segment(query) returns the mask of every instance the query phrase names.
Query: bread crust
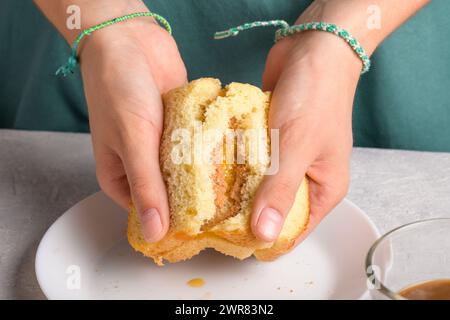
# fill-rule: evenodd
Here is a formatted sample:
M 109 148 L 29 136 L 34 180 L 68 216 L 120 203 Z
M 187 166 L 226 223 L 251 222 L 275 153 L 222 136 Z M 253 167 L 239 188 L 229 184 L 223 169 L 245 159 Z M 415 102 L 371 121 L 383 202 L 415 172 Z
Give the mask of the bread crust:
M 147 243 L 142 234 L 139 218 L 134 207 L 130 208 L 128 222 L 128 240 L 132 247 L 146 256 L 153 259 L 156 264 L 161 265 L 166 261 L 171 263 L 190 259 L 205 249 L 210 248 L 241 260 L 254 255 L 258 260 L 271 261 L 291 250 L 297 238 L 305 229 L 309 219 L 309 194 L 307 178 L 302 182 L 278 240 L 273 243 L 267 243 L 256 239 L 251 230 L 250 223 L 253 198 L 267 168 L 269 159 L 264 163 L 246 164 L 245 181 L 239 181 L 239 197 L 220 195 L 230 202 L 229 206 L 236 206 L 232 215 L 225 215 L 223 220 L 210 224 L 218 214 L 217 197 L 214 178 L 216 170 L 215 163 L 189 164 L 174 164 L 172 157 L 172 151 L 176 145 L 172 136 L 177 127 L 193 129 L 195 123 L 201 123 L 203 128 L 226 130 L 230 127 L 230 119 L 235 118 L 243 129 L 254 128 L 267 128 L 267 119 L 271 93 L 263 93 L 259 88 L 246 84 L 232 83 L 223 90 L 218 79 L 204 78 L 191 82 L 183 87 L 172 90 L 163 97 L 165 109 L 164 131 L 162 139 L 160 156 L 163 177 L 167 187 L 171 218 L 169 232 L 162 240 L 156 243 Z M 212 156 L 215 148 L 206 146 L 207 155 Z M 231 166 L 232 173 L 238 171 Z

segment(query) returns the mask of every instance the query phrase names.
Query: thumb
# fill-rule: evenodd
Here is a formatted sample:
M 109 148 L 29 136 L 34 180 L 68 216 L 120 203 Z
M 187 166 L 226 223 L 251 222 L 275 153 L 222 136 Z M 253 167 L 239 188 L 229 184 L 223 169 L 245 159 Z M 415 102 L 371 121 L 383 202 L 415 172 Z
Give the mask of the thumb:
M 138 138 L 126 146 L 126 151 L 123 158 L 124 165 L 133 201 L 141 221 L 143 235 L 146 241 L 151 242 L 156 242 L 162 239 L 167 232 L 169 225 L 169 209 L 166 191 L 159 164 L 159 135 L 156 130 L 150 128 L 150 132 L 141 132 L 130 135 Z
M 300 139 L 301 135 L 299 131 L 291 129 L 284 130 L 280 130 L 279 151 L 279 171 L 274 175 L 266 175 L 263 180 L 255 196 L 253 207 L 251 223 L 252 230 L 254 234 L 258 239 L 269 242 L 275 241 L 278 237 L 282 229 L 285 220 L 294 202 L 299 187 L 312 160 L 312 148 L 305 141 Z

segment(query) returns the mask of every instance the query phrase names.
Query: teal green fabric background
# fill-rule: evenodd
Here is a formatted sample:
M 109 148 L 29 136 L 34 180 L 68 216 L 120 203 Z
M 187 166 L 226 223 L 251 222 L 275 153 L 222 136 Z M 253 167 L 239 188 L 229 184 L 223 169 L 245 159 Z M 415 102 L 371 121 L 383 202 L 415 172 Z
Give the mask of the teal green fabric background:
M 373 56 L 373 69 L 362 77 L 356 95 L 353 121 L 355 145 L 360 146 L 441 151 L 450 151 L 450 36 L 450 0 L 435 0 L 385 41 Z M 60 78 L 54 76 L 55 70 L 67 60 L 69 47 L 33 4 L 31 0 L 1 0 L 0 8 L 0 127 L 7 128 L 85 132 L 89 130 L 87 113 L 80 75 L 78 71 L 72 77 Z M 301 12 L 310 4 L 310 0 L 153 0 L 147 2 L 152 10 L 164 16 L 171 22 L 178 45 L 189 72 L 190 79 L 208 76 L 220 78 L 224 84 L 233 81 L 246 82 L 259 85 L 267 53 L 273 43 L 273 29 L 257 29 L 243 33 L 239 37 L 218 41 L 212 40 L 212 33 L 248 21 L 281 18 L 293 23 Z

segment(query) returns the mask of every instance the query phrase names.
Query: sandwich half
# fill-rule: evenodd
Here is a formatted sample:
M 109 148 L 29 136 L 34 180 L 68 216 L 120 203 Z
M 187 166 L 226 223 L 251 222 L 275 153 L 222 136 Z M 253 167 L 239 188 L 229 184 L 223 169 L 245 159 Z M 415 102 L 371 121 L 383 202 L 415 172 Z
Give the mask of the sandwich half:
M 267 261 L 272 260 L 289 251 L 305 228 L 309 218 L 308 182 L 305 177 L 297 193 L 296 198 L 277 241 L 269 243 L 256 239 L 251 230 L 250 223 L 253 198 L 270 164 L 270 134 L 268 130 L 268 113 L 271 94 L 249 84 L 231 83 L 223 89 L 219 80 L 210 78 L 203 78 L 191 82 L 183 87 L 172 90 L 163 96 L 165 112 L 164 127 L 160 150 L 161 169 L 168 193 L 170 212 L 170 226 L 168 234 L 156 244 L 146 242 L 141 231 L 140 221 L 134 206 L 130 208 L 128 223 L 128 241 L 134 249 L 153 259 L 157 265 L 163 265 L 163 261 L 176 262 L 189 259 L 206 248 L 212 248 L 224 254 L 243 259 L 253 255 L 260 260 Z

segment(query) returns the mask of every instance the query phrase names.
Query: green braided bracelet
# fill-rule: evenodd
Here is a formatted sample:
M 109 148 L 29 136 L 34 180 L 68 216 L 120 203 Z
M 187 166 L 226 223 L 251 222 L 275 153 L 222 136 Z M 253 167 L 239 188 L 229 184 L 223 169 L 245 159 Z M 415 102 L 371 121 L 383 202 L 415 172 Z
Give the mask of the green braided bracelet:
M 80 34 L 76 39 L 72 47 L 72 51 L 67 63 L 59 68 L 56 72 L 56 75 L 62 74 L 65 78 L 69 73 L 74 73 L 75 68 L 78 64 L 77 51 L 78 46 L 83 37 L 92 33 L 96 31 L 120 22 L 139 17 L 154 17 L 171 35 L 172 30 L 170 25 L 166 19 L 159 15 L 154 13 L 148 12 L 140 12 L 126 15 L 112 19 L 89 28 L 84 30 Z
M 239 32 L 257 27 L 273 26 L 282 27 L 275 32 L 275 42 L 276 42 L 284 38 L 300 32 L 311 30 L 324 31 L 334 34 L 345 40 L 359 57 L 363 64 L 361 75 L 369 71 L 371 64 L 370 59 L 364 49 L 354 37 L 347 31 L 334 24 L 322 22 L 311 22 L 290 26 L 285 20 L 272 20 L 270 21 L 258 21 L 241 25 L 224 31 L 217 32 L 213 35 L 216 40 L 238 35 Z

